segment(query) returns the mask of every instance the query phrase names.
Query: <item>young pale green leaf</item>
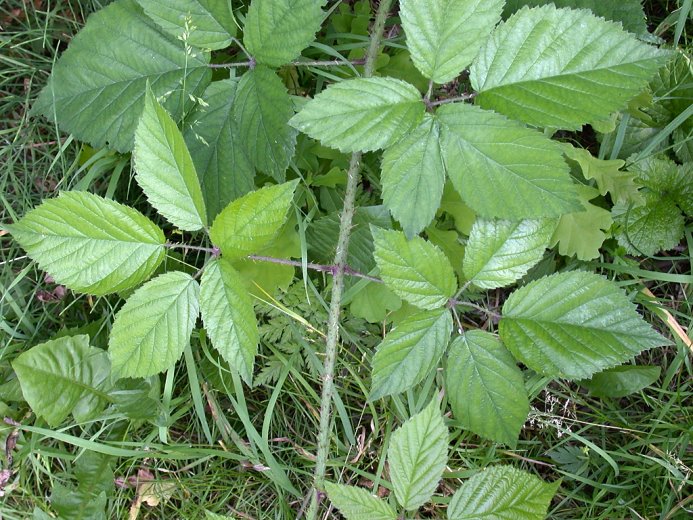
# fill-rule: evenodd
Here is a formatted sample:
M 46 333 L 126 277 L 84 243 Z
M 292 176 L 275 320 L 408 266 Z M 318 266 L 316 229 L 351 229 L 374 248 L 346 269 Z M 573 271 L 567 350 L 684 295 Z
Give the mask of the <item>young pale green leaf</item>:
M 205 0 L 137 0 L 147 15 L 151 18 L 163 29 L 175 37 L 184 41 L 193 46 L 212 50 L 225 48 L 231 44 L 236 33 L 236 25 L 233 14 L 230 1 Z
M 244 31 L 244 43 L 247 49 L 257 62 L 272 67 L 279 67 L 298 57 L 303 49 L 307 47 L 313 40 L 323 21 L 325 14 L 322 10 L 326 0 L 253 0 L 250 5 L 245 22 Z
M 598 190 L 581 184 L 577 189 L 583 209 L 583 211 L 561 215 L 549 245 L 551 247 L 558 245 L 558 250 L 561 255 L 568 256 L 575 256 L 580 260 L 586 261 L 600 257 L 600 248 L 607 237 L 607 233 L 613 222 L 610 212 L 589 202 L 600 194 Z
M 102 409 L 108 400 L 106 393 L 109 383 L 110 365 L 106 351 L 89 346 L 89 335 L 63 337 L 40 344 L 23 353 L 11 363 L 18 377 L 24 397 L 34 412 L 45 419 L 52 426 L 57 426 L 72 413 L 78 422 L 90 419 Z
M 211 227 L 210 234 L 213 243 L 218 246 L 227 258 L 240 258 L 259 251 L 270 244 L 285 222 L 293 200 L 293 196 L 298 181 L 291 181 L 283 184 L 266 187 L 250 193 L 230 203 L 217 217 Z
M 530 218 L 554 217 L 581 209 L 560 145 L 541 134 L 501 115 L 466 104 L 447 104 L 436 111 L 441 124 L 441 144 L 444 162 L 450 179 L 465 203 L 482 217 L 515 220 Z
M 410 84 L 399 79 L 378 77 L 346 80 L 328 87 L 305 105 L 302 110 L 290 120 L 291 125 L 328 146 L 338 149 L 343 152 L 372 151 L 390 146 L 414 129 L 424 117 L 425 108 L 418 90 Z
M 233 106 L 233 113 L 238 129 L 238 135 L 241 142 L 245 144 L 247 156 L 255 167 L 262 172 L 270 175 L 280 183 L 285 179 L 285 172 L 292 157 L 295 149 L 297 132 L 287 124 L 294 113 L 292 103 L 285 86 L 275 72 L 265 66 L 258 66 L 243 75 L 239 82 Z
M 136 179 L 153 207 L 170 222 L 182 230 L 195 231 L 207 225 L 207 215 L 201 188 L 193 162 L 182 135 L 175 123 L 166 111 L 158 102 L 149 89 L 145 97 L 145 106 L 135 133 L 134 159 L 136 172 Z
M 654 331 L 636 311 L 635 307 L 617 285 L 596 274 L 577 271 L 555 274 L 533 282 L 513 292 L 503 305 L 503 317 L 498 325 L 501 339 L 516 358 L 535 371 L 549 376 L 575 379 L 586 378 L 609 367 L 626 362 L 644 350 L 670 344 L 667 340 Z
M 432 310 L 442 306 L 454 295 L 457 285 L 453 269 L 444 253 L 434 245 L 417 236 L 409 241 L 402 232 L 371 227 L 375 249 L 374 256 L 384 282 L 399 296 L 410 303 L 424 309 Z
M 482 107 L 491 109 L 536 126 L 578 130 L 583 124 L 604 120 L 611 113 L 624 107 L 628 100 L 637 95 L 670 54 L 641 42 L 634 36 L 624 31 L 620 25 L 597 17 L 586 10 L 557 9 L 553 4 L 533 9 L 522 9 L 494 31 L 470 69 L 470 77 L 473 88 L 480 93 L 476 99 Z
M 207 210 L 208 219 L 210 223 L 228 203 L 254 189 L 255 170 L 248 157 L 245 145 L 241 141 L 239 130 L 232 113 L 238 82 L 230 79 L 212 82 L 203 95 L 206 106 L 199 105 L 188 117 L 184 137 L 199 178 Z
M 40 266 L 54 278 L 56 282 L 77 291 L 99 295 L 103 295 L 128 289 L 137 285 L 150 276 L 163 260 L 165 239 L 163 232 L 145 216 L 131 208 L 86 192 L 63 192 L 56 198 L 47 200 L 27 214 L 15 224 L 7 227 L 15 239 Z
M 661 368 L 658 366 L 649 366 L 623 365 L 606 370 L 593 375 L 591 380 L 580 381 L 580 384 L 588 389 L 592 395 L 599 397 L 620 398 L 639 391 L 652 384 L 659 379 Z
M 395 510 L 384 501 L 377 497 L 372 495 L 366 490 L 361 488 L 327 482 L 325 485 L 325 490 L 332 504 L 337 507 L 346 520 L 395 520 L 398 518 Z
M 472 330 L 457 338 L 451 343 L 445 373 L 445 386 L 455 418 L 467 429 L 483 437 L 515 447 L 520 431 L 529 411 L 529 402 L 521 371 L 512 356 L 495 335 L 479 330 Z
M 392 434 L 387 456 L 390 467 L 390 474 L 394 492 L 398 502 L 405 510 L 410 511 L 417 509 L 429 500 L 439 483 L 448 459 L 448 431 L 443 421 L 437 399 L 433 399 L 425 409 L 411 418 Z
M 407 317 L 388 333 L 380 345 L 373 359 L 371 394 L 368 398 L 372 401 L 386 396 L 405 391 L 421 381 L 436 368 L 448 345 L 453 326 L 451 314 L 446 308 L 432 311 L 422 311 Z
M 211 262 L 206 266 L 201 280 L 200 297 L 200 304 L 203 322 L 213 345 L 230 365 L 235 368 L 247 383 L 251 384 L 254 361 L 259 341 L 258 329 L 252 301 L 244 285 L 244 281 L 228 260 L 222 258 Z
M 580 149 L 568 145 L 563 149 L 566 156 L 578 163 L 585 179 L 589 180 L 594 179 L 601 195 L 609 193 L 614 202 L 631 202 L 638 203 L 642 201 L 642 197 L 638 190 L 634 173 L 630 171 L 622 171 L 621 168 L 625 165 L 625 161 L 619 159 L 613 160 L 605 160 L 594 157 L 588 150 Z
M 208 55 L 199 51 L 186 55 L 182 42 L 160 30 L 153 21 L 146 17 L 134 0 L 117 0 L 89 17 L 86 25 L 73 39 L 54 67 L 50 79 L 33 108 L 34 113 L 40 113 L 59 124 L 60 128 L 97 148 L 107 145 L 121 152 L 131 151 L 135 131 L 144 103 L 145 88 L 148 81 L 156 97 L 170 94 L 165 105 L 176 119 L 182 114 L 189 94 L 199 95 L 212 78 L 208 64 Z M 180 89 L 185 84 L 185 93 Z
M 481 518 L 485 520 L 544 520 L 548 507 L 561 482 L 548 484 L 532 474 L 507 466 L 496 466 L 481 471 L 469 479 L 454 495 L 448 508 L 447 516 L 449 520 L 477 520 Z
M 439 124 L 433 117 L 427 114 L 421 124 L 411 133 L 383 152 L 381 180 L 383 202 L 394 218 L 398 220 L 407 236 L 411 237 L 421 232 L 433 219 L 439 207 L 445 182 L 445 170 L 442 160 L 439 139 Z
M 407 46 L 411 53 L 412 59 L 417 68 L 428 78 L 439 84 L 447 83 L 459 75 L 462 70 L 470 64 L 484 41 L 500 18 L 504 0 L 434 0 L 425 2 L 420 0 L 400 0 L 400 15 L 407 38 Z
M 489 220 L 478 218 L 474 224 L 466 248 L 463 264 L 465 277 L 481 289 L 491 289 L 509 285 L 523 276 L 542 259 L 556 226 L 556 220 L 527 220 L 517 221 Z
M 191 334 L 199 313 L 199 285 L 190 275 L 177 271 L 161 274 L 147 283 L 133 293 L 116 315 L 111 332 L 109 343 L 109 351 L 114 373 L 119 377 L 149 377 L 168 369 L 178 360 L 189 343 Z

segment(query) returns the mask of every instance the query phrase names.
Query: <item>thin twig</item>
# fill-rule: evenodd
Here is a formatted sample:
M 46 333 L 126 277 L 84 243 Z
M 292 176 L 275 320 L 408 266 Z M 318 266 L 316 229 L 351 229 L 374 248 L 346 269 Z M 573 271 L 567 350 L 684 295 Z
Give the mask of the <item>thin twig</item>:
M 329 67 L 355 65 L 365 65 L 365 59 L 346 60 L 340 60 L 336 59 L 334 60 L 296 60 L 289 63 L 289 65 L 300 67 Z M 210 68 L 233 68 L 250 67 L 255 66 L 256 62 L 254 60 L 250 61 L 225 63 L 216 63 L 207 65 Z
M 438 106 L 445 104 L 471 100 L 477 96 L 476 92 L 471 93 L 463 94 L 462 95 L 428 102 L 427 105 L 430 108 Z

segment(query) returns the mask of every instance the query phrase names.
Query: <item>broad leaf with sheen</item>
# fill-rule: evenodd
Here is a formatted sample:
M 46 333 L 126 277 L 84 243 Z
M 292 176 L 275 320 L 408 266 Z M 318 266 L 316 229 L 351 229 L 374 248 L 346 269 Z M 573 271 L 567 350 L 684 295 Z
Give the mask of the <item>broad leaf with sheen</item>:
M 257 323 L 252 302 L 241 276 L 225 258 L 212 260 L 206 267 L 201 279 L 200 296 L 200 308 L 205 327 L 213 345 L 223 358 L 235 369 L 247 383 L 251 385 L 254 361 L 259 341 Z
M 496 466 L 485 469 L 468 479 L 460 489 L 454 494 L 447 511 L 447 519 L 452 520 L 477 520 L 482 518 L 486 520 L 543 520 L 546 516 L 549 505 L 561 482 L 548 484 L 532 474 L 507 466 Z
M 191 334 L 199 313 L 199 284 L 189 275 L 178 270 L 160 275 L 148 282 L 133 293 L 115 316 L 109 342 L 109 353 L 114 373 L 119 377 L 148 377 L 169 369 L 178 360 L 189 343 Z
M 249 7 L 244 26 L 244 44 L 249 52 L 257 62 L 272 67 L 279 67 L 298 57 L 303 49 L 307 47 L 313 40 L 323 21 L 325 14 L 322 10 L 326 0 L 253 0 Z
M 337 507 L 342 516 L 347 520 L 397 520 L 397 512 L 383 500 L 369 493 L 366 489 L 327 482 L 325 485 L 325 490 L 332 504 Z
M 394 494 L 399 504 L 407 511 L 415 510 L 428 501 L 438 486 L 448 459 L 448 431 L 440 411 L 437 399 L 433 399 L 425 409 L 411 418 L 392 434 L 387 455 Z
M 455 419 L 461 423 L 463 427 L 483 437 L 515 447 L 520 431 L 529 411 L 529 403 L 522 373 L 511 354 L 495 335 L 479 330 L 471 330 L 453 341 L 449 350 L 445 372 L 445 385 Z
M 401 80 L 387 77 L 363 78 L 347 80 L 331 85 L 306 104 L 301 111 L 292 118 L 290 124 L 313 138 L 320 140 L 323 144 L 338 149 L 343 152 L 372 151 L 389 146 L 417 127 L 424 115 L 425 108 L 418 90 L 412 85 Z
M 517 359 L 536 372 L 549 376 L 573 379 L 587 378 L 595 373 L 630 360 L 644 350 L 670 344 L 667 340 L 653 330 L 636 311 L 635 307 L 616 284 L 596 274 L 576 271 L 556 274 L 537 280 L 513 292 L 504 304 L 499 329 L 500 338 Z
M 597 17 L 586 10 L 558 9 L 552 5 L 520 10 L 493 32 L 469 70 L 472 87 L 478 92 L 477 101 L 480 105 L 536 126 L 577 130 L 584 124 L 604 120 L 613 112 L 624 108 L 627 102 L 641 92 L 649 80 L 668 58 L 669 53 L 639 41 L 635 36 L 624 31 L 620 25 Z
M 259 251 L 269 245 L 286 221 L 288 212 L 293 200 L 293 195 L 297 185 L 297 180 L 259 189 L 231 202 L 216 218 L 210 229 L 210 236 L 213 242 L 227 258 L 240 258 Z
M 371 227 L 375 249 L 374 256 L 384 283 L 402 298 L 417 307 L 430 310 L 442 307 L 454 294 L 457 288 L 456 277 L 449 261 L 442 251 L 432 244 L 417 236 L 410 240 L 401 232 Z
M 437 112 L 441 127 L 441 144 L 444 162 L 451 181 L 465 203 L 482 217 L 515 220 L 530 218 L 553 217 L 580 209 L 568 166 L 562 156 L 561 146 L 537 131 L 526 127 L 499 114 L 466 104 L 443 105 Z
M 430 311 L 422 311 L 407 317 L 388 333 L 378 348 L 372 362 L 372 377 L 370 401 L 407 390 L 424 379 L 436 368 L 448 345 L 453 326 L 451 313 L 446 309 Z
M 254 189 L 255 168 L 248 158 L 245 144 L 241 140 L 239 128 L 233 117 L 233 108 L 238 81 L 230 79 L 212 82 L 203 95 L 205 106 L 199 105 L 186 119 L 186 127 L 184 131 L 184 137 L 199 178 L 207 210 L 208 219 L 210 223 L 228 203 Z
M 522 277 L 541 260 L 556 227 L 556 221 L 551 219 L 512 221 L 479 219 L 475 221 L 466 247 L 463 265 L 465 277 L 481 289 L 492 289 L 509 285 Z
M 85 26 L 73 39 L 53 68 L 51 76 L 33 108 L 34 113 L 40 113 L 59 124 L 61 129 L 98 148 L 107 145 L 121 152 L 131 151 L 136 126 L 144 105 L 145 87 L 148 82 L 155 96 L 169 95 L 164 105 L 177 119 L 182 114 L 189 95 L 199 95 L 211 79 L 208 55 L 200 50 L 186 56 L 183 43 L 160 29 L 152 20 L 145 16 L 134 0 L 117 0 L 89 17 Z
M 292 103 L 285 86 L 275 72 L 265 66 L 258 66 L 244 74 L 239 81 L 233 105 L 233 113 L 238 129 L 238 136 L 241 142 L 245 143 L 247 155 L 254 167 L 280 182 L 285 179 L 285 172 L 294 154 L 297 132 L 287 124 L 294 113 Z
M 623 365 L 606 370 L 593 375 L 591 379 L 580 381 L 580 385 L 586 387 L 592 395 L 599 397 L 620 398 L 639 391 L 652 384 L 659 379 L 661 371 L 660 366 L 651 366 Z
M 106 393 L 110 382 L 110 365 L 106 351 L 89 346 L 89 335 L 63 337 L 40 344 L 19 355 L 12 363 L 20 383 L 24 398 L 36 414 L 42 417 L 52 426 L 57 426 L 71 414 L 80 422 L 90 419 L 102 409 L 109 400 Z
M 407 46 L 410 51 L 413 62 L 423 75 L 440 84 L 447 83 L 459 75 L 462 70 L 470 64 L 484 41 L 500 18 L 504 0 L 434 0 L 430 1 L 412 0 L 400 0 L 400 15 L 407 38 Z
M 445 170 L 442 160 L 438 122 L 431 115 L 425 115 L 423 122 L 413 131 L 383 153 L 381 178 L 383 202 L 395 219 L 399 221 L 406 235 L 411 237 L 421 232 L 433 219 L 439 207 L 445 182 Z
M 178 228 L 188 231 L 196 231 L 207 225 L 207 215 L 201 188 L 193 162 L 182 135 L 172 118 L 158 102 L 150 90 L 147 90 L 144 109 L 135 133 L 134 160 L 137 173 L 135 177 L 151 204 L 157 211 Z
M 508 17 L 525 6 L 535 7 L 552 3 L 557 7 L 564 7 L 576 9 L 589 9 L 596 15 L 611 21 L 620 22 L 627 31 L 640 35 L 648 35 L 646 19 L 641 0 L 621 0 L 615 1 L 593 0 L 505 0 L 504 16 Z
M 77 291 L 98 295 L 103 295 L 132 288 L 151 276 L 165 256 L 165 238 L 163 232 L 149 219 L 134 209 L 86 192 L 62 192 L 57 198 L 44 201 L 41 205 L 29 212 L 14 225 L 7 226 L 14 238 L 39 265 L 54 278 L 56 282 Z
M 163 29 L 177 38 L 182 39 L 191 45 L 198 47 L 212 50 L 225 48 L 231 44 L 236 33 L 236 25 L 233 14 L 230 0 L 137 0 L 147 15 L 151 18 Z

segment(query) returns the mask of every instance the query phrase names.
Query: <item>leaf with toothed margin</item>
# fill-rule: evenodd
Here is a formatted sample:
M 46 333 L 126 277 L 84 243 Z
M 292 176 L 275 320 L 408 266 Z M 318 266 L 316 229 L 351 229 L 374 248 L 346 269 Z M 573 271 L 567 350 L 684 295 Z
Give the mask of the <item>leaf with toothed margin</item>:
M 423 309 L 432 310 L 443 306 L 455 293 L 457 286 L 456 277 L 448 259 L 440 249 L 418 236 L 408 241 L 403 232 L 386 230 L 371 226 L 375 249 L 374 255 L 383 281 L 399 296 L 410 303 Z
M 535 281 L 513 292 L 504 304 L 499 329 L 501 339 L 515 357 L 536 372 L 552 377 L 575 379 L 588 378 L 595 373 L 630 360 L 644 350 L 667 345 L 671 343 L 659 334 L 636 312 L 635 307 L 616 284 L 596 274 L 576 271 L 556 274 Z
M 115 316 L 110 338 L 108 352 L 112 363 L 113 371 L 119 378 L 128 377 L 132 378 L 153 376 L 172 367 L 189 344 L 192 331 L 199 314 L 199 284 L 189 275 L 178 270 L 160 275 L 146 283 L 132 294 Z
M 423 118 L 425 109 L 419 91 L 412 85 L 404 81 L 388 77 L 348 79 L 328 87 L 305 105 L 302 110 L 291 119 L 290 124 L 313 138 L 320 140 L 324 145 L 336 148 L 343 152 L 372 151 L 392 145 L 415 128 Z
M 666 62 L 670 53 L 639 41 L 635 36 L 624 31 L 620 25 L 594 16 L 589 10 L 557 9 L 553 4 L 531 9 L 523 8 L 497 27 L 480 51 L 470 70 L 471 85 L 479 94 L 476 99 L 479 105 L 536 126 L 577 130 L 584 124 L 602 121 L 612 113 L 625 107 L 627 102 L 641 92 L 658 69 Z
M 58 283 L 80 292 L 98 295 L 103 295 L 130 289 L 150 277 L 165 257 L 165 237 L 161 229 L 146 217 L 134 209 L 87 192 L 62 192 L 57 198 L 45 200 L 40 206 L 31 210 L 15 224 L 5 226 L 30 257 Z
M 443 151 L 443 160 L 452 183 L 466 204 L 482 217 L 515 220 L 534 218 L 554 217 L 581 209 L 567 163 L 563 159 L 561 144 L 551 140 L 538 131 L 526 127 L 499 114 L 466 104 L 456 103 L 440 106 L 436 115 L 441 125 L 441 147 Z

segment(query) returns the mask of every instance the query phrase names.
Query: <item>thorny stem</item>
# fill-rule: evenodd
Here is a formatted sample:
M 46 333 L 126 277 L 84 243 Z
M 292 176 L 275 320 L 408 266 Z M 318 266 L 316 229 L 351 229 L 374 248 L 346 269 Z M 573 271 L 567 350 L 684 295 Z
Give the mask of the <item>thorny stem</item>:
M 321 494 L 324 488 L 325 474 L 329 452 L 331 425 L 331 407 L 334 391 L 334 375 L 338 341 L 342 297 L 347 256 L 355 205 L 355 200 L 359 178 L 361 152 L 356 152 L 352 156 L 347 176 L 347 184 L 344 199 L 344 204 L 340 220 L 340 229 L 334 262 L 336 269 L 334 275 L 327 327 L 327 335 L 320 412 L 320 419 L 317 446 L 316 464 L 314 472 L 314 479 L 309 508 L 306 516 L 308 520 L 317 520 Z M 375 62 L 392 0 L 381 0 L 372 30 L 370 43 L 364 68 L 364 77 L 371 77 L 374 70 Z
M 344 60 L 298 60 L 290 62 L 288 65 L 308 67 L 327 67 L 351 65 L 364 65 L 366 61 L 365 59 Z M 208 68 L 230 68 L 253 67 L 257 63 L 253 60 L 227 63 L 209 64 Z
M 434 101 L 430 101 L 426 102 L 427 107 L 431 108 L 445 104 L 458 102 L 470 100 L 477 96 L 477 92 L 469 93 L 453 97 L 438 100 Z

